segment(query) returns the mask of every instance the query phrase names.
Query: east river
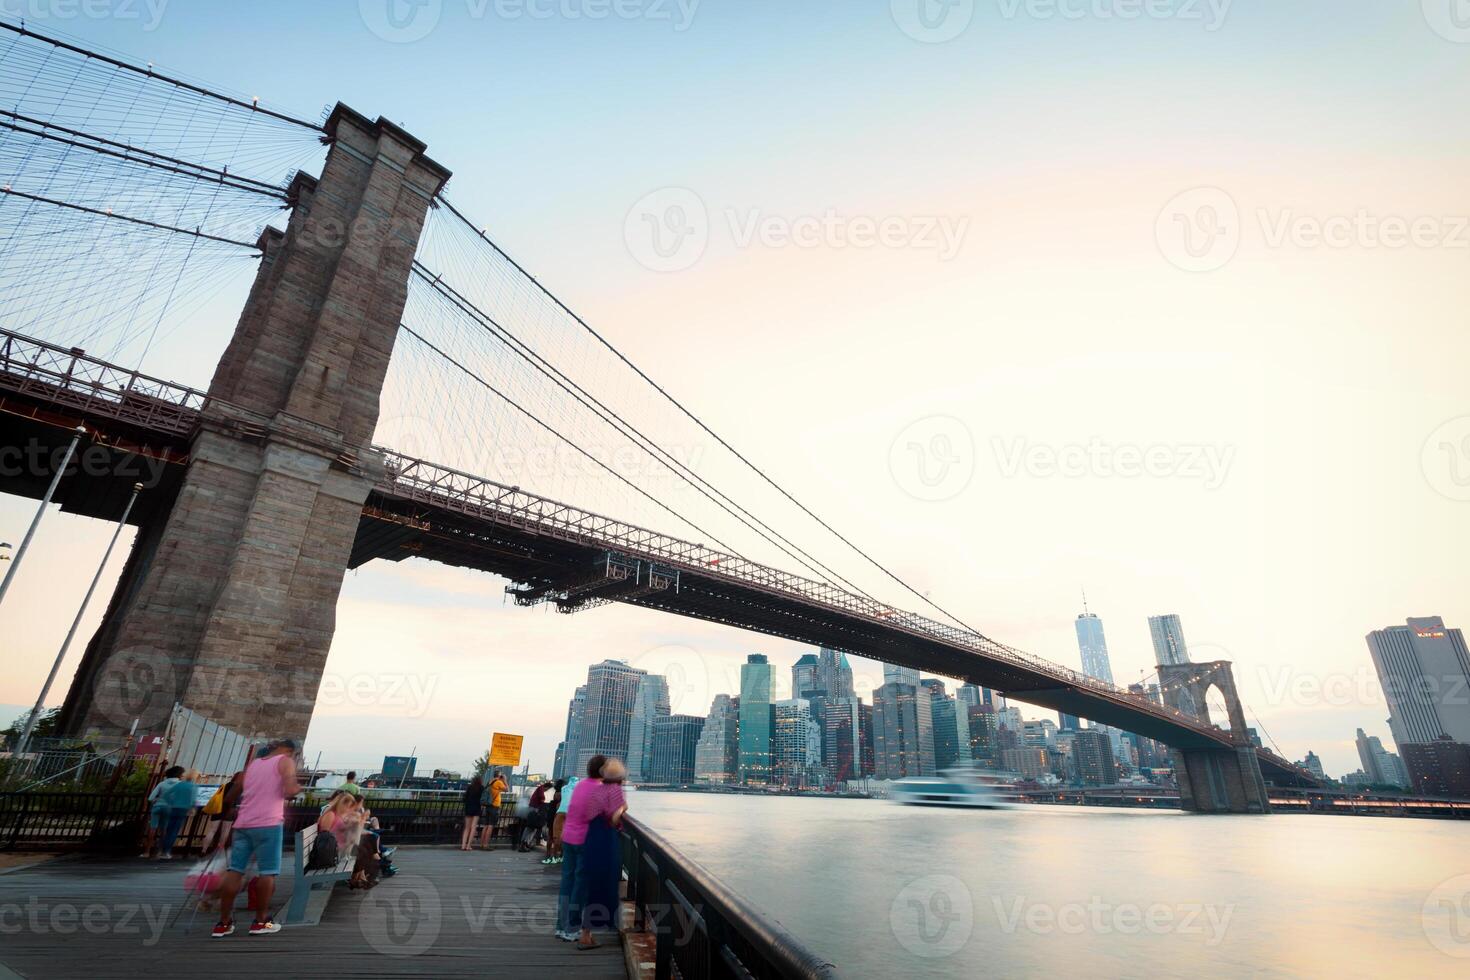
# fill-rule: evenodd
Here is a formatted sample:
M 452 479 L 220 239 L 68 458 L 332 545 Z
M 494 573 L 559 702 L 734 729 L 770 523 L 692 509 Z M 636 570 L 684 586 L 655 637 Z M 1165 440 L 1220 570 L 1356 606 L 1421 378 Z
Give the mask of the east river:
M 883 801 L 644 792 L 630 795 L 632 812 L 839 967 L 845 976 L 1004 977 L 1445 976 L 1470 974 L 1470 822 L 1298 814 L 1258 817 L 1034 806 L 1007 812 L 906 807 Z

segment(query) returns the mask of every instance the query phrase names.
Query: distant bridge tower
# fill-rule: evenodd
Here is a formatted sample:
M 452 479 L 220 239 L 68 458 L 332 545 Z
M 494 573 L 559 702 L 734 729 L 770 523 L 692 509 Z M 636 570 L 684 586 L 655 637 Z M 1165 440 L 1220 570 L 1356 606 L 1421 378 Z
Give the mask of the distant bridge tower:
M 1209 723 L 1220 723 L 1209 716 L 1207 694 L 1212 687 L 1219 691 L 1225 702 L 1233 748 L 1171 749 L 1183 810 L 1204 813 L 1269 813 L 1269 800 L 1255 747 L 1251 741 L 1242 705 L 1235 686 L 1231 663 L 1226 660 L 1207 663 L 1160 664 L 1157 668 L 1165 705 Z
M 335 609 L 364 501 L 382 471 L 382 461 L 370 448 L 379 413 L 379 398 L 406 299 L 410 272 L 427 211 L 449 173 L 424 155 L 425 145 L 382 118 L 374 122 L 339 104 L 325 125 L 331 143 L 320 180 L 299 173 L 290 187 L 294 209 L 285 233 L 269 229 L 260 240 L 264 258 L 234 334 L 210 385 L 211 405 L 193 442 L 184 484 L 168 516 L 142 528 L 105 619 L 86 652 L 61 720 L 72 731 L 120 731 L 139 719 L 141 731 L 158 730 L 176 700 L 229 728 L 251 735 L 305 735 L 335 627 Z

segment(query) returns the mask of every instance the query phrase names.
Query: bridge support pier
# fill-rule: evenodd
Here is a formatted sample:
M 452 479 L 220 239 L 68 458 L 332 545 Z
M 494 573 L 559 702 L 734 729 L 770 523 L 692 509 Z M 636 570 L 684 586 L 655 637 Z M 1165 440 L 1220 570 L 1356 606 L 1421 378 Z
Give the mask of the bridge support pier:
M 65 721 L 72 731 L 125 732 L 137 719 L 141 731 L 159 731 L 176 701 L 248 736 L 303 736 L 308 726 L 334 631 L 337 600 L 366 496 L 380 475 L 381 462 L 370 446 L 378 417 L 380 393 L 404 307 L 412 263 L 428 208 L 449 174 L 424 155 L 424 145 L 383 119 L 373 122 L 339 104 L 326 125 L 332 143 L 319 181 L 299 174 L 291 187 L 294 209 L 286 233 L 269 229 L 262 239 L 263 261 L 236 330 L 210 386 L 210 398 L 178 498 L 161 531 L 143 535 L 109 612 L 68 695 Z
M 1270 812 L 1270 805 L 1259 763 L 1253 747 L 1248 746 L 1231 749 L 1170 750 L 1180 794 L 1180 808 L 1188 812 L 1209 813 L 1263 814 Z

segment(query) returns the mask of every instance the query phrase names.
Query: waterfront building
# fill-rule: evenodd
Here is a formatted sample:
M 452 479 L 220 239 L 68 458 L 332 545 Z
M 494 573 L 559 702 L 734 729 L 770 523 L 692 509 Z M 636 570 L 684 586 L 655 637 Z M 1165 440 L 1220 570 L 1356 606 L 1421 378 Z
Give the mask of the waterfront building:
M 1109 785 L 1118 782 L 1112 743 L 1107 734 L 1093 729 L 1077 732 L 1073 735 L 1072 744 L 1077 774 L 1082 784 L 1096 786 Z
M 751 654 L 741 669 L 741 687 L 739 711 L 739 777 L 742 782 L 760 785 L 768 783 L 771 777 L 771 726 L 772 668 L 766 655 Z
M 1057 727 L 1049 718 L 1041 720 L 1028 720 L 1023 722 L 1020 733 L 1026 744 L 1035 745 L 1055 750 Z
M 1409 618 L 1404 626 L 1392 626 L 1369 633 L 1366 638 L 1389 708 L 1389 727 L 1401 757 L 1408 763 L 1407 745 L 1432 743 L 1444 736 L 1455 742 L 1470 744 L 1470 656 L 1461 629 L 1447 629 L 1441 617 Z
M 586 684 L 576 688 L 574 695 L 569 704 L 568 713 L 563 742 L 564 747 L 560 763 L 554 771 L 555 777 L 565 779 L 578 774 L 575 770 L 578 756 L 577 747 L 577 740 L 580 736 L 582 715 L 585 705 L 587 693 Z
M 1035 780 L 1050 771 L 1047 749 L 1034 747 L 1005 748 L 1001 753 L 1001 768 L 1015 772 L 1026 780 Z
M 772 726 L 771 757 L 772 782 L 789 787 L 802 787 L 821 784 L 818 773 L 822 766 L 820 729 L 812 713 L 810 702 L 802 697 L 773 702 L 771 710 Z
M 1404 762 L 1416 793 L 1422 796 L 1438 796 L 1470 799 L 1470 744 L 1457 742 L 1446 736 L 1426 743 L 1408 743 L 1402 746 Z
M 834 699 L 851 698 L 855 696 L 853 671 L 848 661 L 846 654 L 822 647 L 818 655 L 818 687 L 827 692 L 829 698 Z
M 894 681 L 884 685 L 874 692 L 873 705 L 874 746 L 876 774 L 879 779 L 896 779 L 908 776 L 932 775 L 935 771 L 934 738 L 931 697 L 923 686 Z
M 1179 615 L 1167 614 L 1166 615 L 1150 616 L 1148 620 L 1157 665 L 1175 665 L 1186 664 L 1190 661 Z M 1101 626 L 1099 622 L 1098 627 L 1100 634 Z
M 871 710 L 870 706 L 864 705 L 855 697 L 828 701 L 824 720 L 823 765 L 832 780 L 837 783 L 860 779 L 870 774 L 863 766 L 864 755 L 862 737 L 864 726 L 861 719 L 863 708 Z
M 957 719 L 956 701 L 947 695 L 944 682 L 936 677 L 922 680 L 921 685 L 928 690 L 931 700 L 931 720 L 933 728 L 934 764 L 937 771 L 954 767 L 959 760 L 959 732 Z
M 696 748 L 695 767 L 695 778 L 698 783 L 729 784 L 738 780 L 739 766 L 738 714 L 740 700 L 724 693 L 715 696 Z
M 970 754 L 970 758 L 977 763 L 992 767 L 998 764 L 996 736 L 997 732 L 997 719 L 992 705 L 978 704 L 967 706 Z
M 1306 754 L 1305 759 L 1297 763 L 1309 772 L 1319 780 L 1325 780 L 1326 776 L 1319 757 L 1313 751 L 1309 750 Z
M 648 778 L 645 771 L 650 761 L 656 719 L 670 715 L 670 699 L 667 679 L 662 675 L 647 674 L 640 679 L 631 720 L 628 754 L 625 761 L 628 772 L 628 781 L 636 783 Z
M 859 702 L 859 735 L 861 754 L 861 762 L 860 773 L 862 777 L 874 776 L 876 772 L 876 757 L 874 727 L 874 712 L 873 705 Z
M 1079 615 L 1074 623 L 1081 659 L 1083 673 L 1090 677 L 1110 684 L 1114 683 L 1102 622 L 1099 617 L 1084 608 L 1084 613 Z M 1180 648 L 1183 649 L 1181 632 Z M 1177 624 L 1178 617 L 1172 617 Z
M 1369 784 L 1382 786 L 1386 785 L 1406 788 L 1411 785 L 1407 772 L 1400 756 L 1386 750 L 1378 736 L 1367 736 L 1363 729 L 1357 728 L 1355 741 L 1363 771 Z
M 695 782 L 696 757 L 697 747 L 706 721 L 703 717 L 688 715 L 665 715 L 656 718 L 653 725 L 650 758 L 646 777 L 647 781 L 663 785 L 684 786 Z
M 583 773 L 588 760 L 595 755 L 627 759 L 634 706 L 641 681 L 648 673 L 621 661 L 606 660 L 589 668 L 586 695 L 577 742 L 576 774 Z

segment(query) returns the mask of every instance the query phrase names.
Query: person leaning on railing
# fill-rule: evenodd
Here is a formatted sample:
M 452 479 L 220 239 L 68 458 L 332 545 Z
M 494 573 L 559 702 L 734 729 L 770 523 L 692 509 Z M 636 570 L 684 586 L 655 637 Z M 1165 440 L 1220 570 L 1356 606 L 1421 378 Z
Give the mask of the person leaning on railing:
M 587 844 L 593 822 L 603 818 L 614 828 L 619 828 L 627 808 L 621 783 L 626 777 L 626 767 L 619 760 L 597 755 L 588 760 L 586 779 L 579 782 L 573 794 L 563 829 L 563 851 L 564 859 L 558 905 L 558 922 L 556 937 L 564 941 L 575 941 L 579 950 L 593 949 L 600 945 L 592 939 L 589 916 L 589 894 L 598 883 L 595 879 L 598 872 Z

